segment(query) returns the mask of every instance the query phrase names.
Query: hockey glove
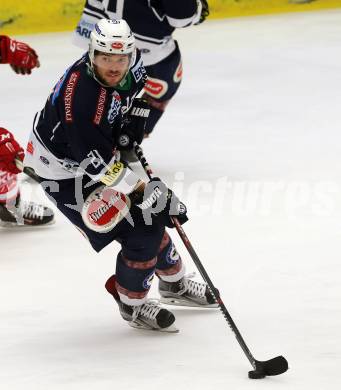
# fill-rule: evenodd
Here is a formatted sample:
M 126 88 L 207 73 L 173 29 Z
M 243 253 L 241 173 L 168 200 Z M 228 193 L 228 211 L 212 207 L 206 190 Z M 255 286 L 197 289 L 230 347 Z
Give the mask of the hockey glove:
M 200 18 L 196 25 L 200 24 L 205 21 L 209 14 L 209 6 L 207 0 L 198 0 L 200 1 L 202 5 L 202 9 Z
M 30 74 L 32 69 L 40 66 L 37 54 L 30 46 L 25 43 L 11 39 L 8 36 L 0 35 L 0 63 L 6 64 L 10 64 L 13 70 L 18 74 Z
M 147 119 L 149 115 L 150 111 L 149 105 L 146 100 L 137 98 L 135 99 L 131 108 L 127 115 L 127 117 L 124 121 L 121 129 L 121 133 L 118 139 L 118 150 L 129 150 L 133 148 L 134 141 L 141 145 L 144 136 L 146 127 Z
M 183 224 L 188 221 L 186 206 L 182 203 L 172 191 L 158 178 L 153 178 L 146 186 L 143 195 L 142 193 L 133 201 L 137 207 L 139 207 L 142 211 L 146 224 L 151 224 L 153 219 L 162 225 L 172 228 L 174 227 L 171 217 L 173 216 L 177 218 L 181 224 Z
M 0 170 L 12 173 L 17 174 L 21 172 L 17 167 L 15 163 L 15 159 L 16 157 L 23 161 L 24 157 L 24 151 L 23 149 L 14 138 L 12 134 L 7 130 L 3 128 L 0 128 Z

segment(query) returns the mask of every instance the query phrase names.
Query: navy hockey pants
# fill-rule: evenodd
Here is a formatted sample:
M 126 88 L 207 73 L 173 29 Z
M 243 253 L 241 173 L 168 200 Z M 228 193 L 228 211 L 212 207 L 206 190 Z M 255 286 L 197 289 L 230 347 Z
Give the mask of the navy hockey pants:
M 98 252 L 115 240 L 121 244 L 121 250 L 117 256 L 116 269 L 116 288 L 122 301 L 132 305 L 140 304 L 145 301 L 155 272 L 161 278 L 168 281 L 178 281 L 184 274 L 184 268 L 181 258 L 167 233 L 164 226 L 158 224 L 146 225 L 141 212 L 137 207 L 131 207 L 131 215 L 134 221 L 134 226 L 124 219 L 108 233 L 99 233 L 91 230 L 84 224 L 81 214 L 82 204 L 76 202 L 76 192 L 81 190 L 83 200 L 100 184 L 96 183 L 86 188 L 90 180 L 87 176 L 83 176 L 81 184 L 76 185 L 77 179 L 56 180 L 42 183 L 44 189 L 50 199 L 57 207 L 78 229 L 88 239 L 94 250 Z

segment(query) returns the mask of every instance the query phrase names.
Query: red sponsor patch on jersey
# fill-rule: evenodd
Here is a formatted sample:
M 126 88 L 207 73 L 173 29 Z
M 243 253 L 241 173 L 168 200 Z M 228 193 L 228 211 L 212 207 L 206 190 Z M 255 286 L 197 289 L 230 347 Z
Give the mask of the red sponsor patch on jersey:
M 29 154 L 33 155 L 34 153 L 34 147 L 32 141 L 28 142 L 26 150 Z
M 105 88 L 101 87 L 95 114 L 93 121 L 94 124 L 99 125 L 102 119 L 103 114 L 106 100 L 107 92 Z
M 72 109 L 73 97 L 76 85 L 80 76 L 80 72 L 72 72 L 70 76 L 67 83 L 64 94 L 64 99 L 65 117 L 65 121 L 68 122 L 73 122 L 73 116 Z
M 129 214 L 130 204 L 130 199 L 125 195 L 114 190 L 113 188 L 105 186 L 101 186 L 90 194 L 84 204 L 82 212 L 82 217 L 85 224 L 91 230 L 102 233 L 110 231 L 124 218 Z
M 148 77 L 147 81 L 144 87 L 145 90 L 147 94 L 156 98 L 158 98 L 162 97 L 166 93 L 168 89 L 168 85 L 165 81 Z
M 112 48 L 117 49 L 122 49 L 123 47 L 123 43 L 119 42 L 113 42 L 111 45 Z

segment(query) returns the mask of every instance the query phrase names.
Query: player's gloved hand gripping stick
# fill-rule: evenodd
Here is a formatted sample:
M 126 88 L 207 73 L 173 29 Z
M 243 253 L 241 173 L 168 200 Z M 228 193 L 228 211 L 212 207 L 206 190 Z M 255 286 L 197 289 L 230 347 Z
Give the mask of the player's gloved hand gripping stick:
M 218 291 L 214 286 L 199 258 L 191 244 L 184 230 L 176 217 L 171 216 L 171 218 L 175 227 L 188 251 L 191 257 L 204 280 L 207 284 L 212 294 L 218 303 L 220 309 L 229 326 L 234 333 L 238 342 L 253 368 L 253 370 L 248 372 L 249 379 L 258 379 L 270 376 L 280 375 L 288 370 L 288 361 L 281 355 L 266 361 L 259 361 L 255 359 L 245 342 L 222 300 Z M 141 147 L 136 142 L 134 145 L 135 152 L 149 179 L 152 179 L 152 171 L 143 154 Z

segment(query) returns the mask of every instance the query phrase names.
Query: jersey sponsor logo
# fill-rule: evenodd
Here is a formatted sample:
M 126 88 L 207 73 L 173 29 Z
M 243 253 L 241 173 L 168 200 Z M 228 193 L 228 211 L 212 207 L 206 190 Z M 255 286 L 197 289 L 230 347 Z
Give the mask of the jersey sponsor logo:
M 98 207 L 96 211 L 88 213 L 92 221 L 94 221 L 96 224 L 102 218 L 105 213 L 117 203 L 117 201 L 121 199 L 119 194 L 117 195 L 109 197 L 111 198 L 106 202 L 108 203 L 104 203 L 99 207 Z
M 34 153 L 34 149 L 33 142 L 31 141 L 29 141 L 27 145 L 26 150 L 29 154 L 33 155 Z
M 139 107 L 133 107 L 130 114 L 134 116 L 142 117 L 147 118 L 148 118 L 150 113 L 150 109 L 147 109 Z
M 76 30 L 79 35 L 88 39 L 90 39 L 90 35 L 92 30 L 90 30 L 85 27 L 77 26 L 77 30 Z
M 69 122 L 73 122 L 72 107 L 73 97 L 76 85 L 80 76 L 80 72 L 72 72 L 70 76 L 65 89 L 64 96 L 65 121 L 71 123 Z
M 101 87 L 101 88 L 96 109 L 96 112 L 93 121 L 94 124 L 99 125 L 101 121 L 103 115 L 107 92 L 105 88 Z
M 101 186 L 88 196 L 84 204 L 82 211 L 82 217 L 85 224 L 88 228 L 97 232 L 105 233 L 111 230 L 124 218 L 131 219 L 129 215 L 130 203 L 129 197 L 121 193 L 120 193 L 109 187 Z
M 11 138 L 11 134 L 8 132 L 6 133 L 1 134 L 1 138 L 0 140 L 1 142 L 7 139 L 10 139 Z
M 17 175 L 9 172 L 0 171 L 0 200 L 5 202 L 11 199 L 14 194 L 14 198 L 16 198 L 18 192 L 14 190 L 17 186 Z
M 77 27 L 76 31 L 79 35 L 88 39 L 90 38 L 91 31 L 94 29 L 94 25 L 93 23 L 89 23 L 83 20 L 82 20 L 78 26 Z
M 39 158 L 43 164 L 44 164 L 48 166 L 50 163 L 48 159 L 44 156 L 40 156 Z
M 144 88 L 147 94 L 155 98 L 160 98 L 165 95 L 168 89 L 168 83 L 162 80 L 149 77 L 148 78 Z
M 179 83 L 182 79 L 183 71 L 182 63 L 181 60 L 174 74 L 173 79 L 175 83 Z
M 111 45 L 112 48 L 117 49 L 122 49 L 123 47 L 123 43 L 119 42 L 113 42 Z
M 122 103 L 121 102 L 121 98 L 117 91 L 114 91 L 112 94 L 112 100 L 108 114 L 108 120 L 110 124 L 113 124 L 114 121 L 117 116 L 120 112 L 121 107 Z
M 118 161 L 110 167 L 103 177 L 101 178 L 101 182 L 102 182 L 108 186 L 114 185 L 117 180 L 120 176 L 124 169 L 124 164 Z
M 16 184 L 17 180 L 16 179 L 17 175 L 6 171 L 0 171 L 0 184 L 1 186 L 6 185 L 7 187 L 10 183 L 12 186 L 12 183 Z
M 132 68 L 131 67 L 131 71 L 135 80 L 137 83 L 143 79 L 145 76 L 146 78 L 146 71 L 144 66 L 143 65 L 142 59 L 140 59 L 136 65 Z

